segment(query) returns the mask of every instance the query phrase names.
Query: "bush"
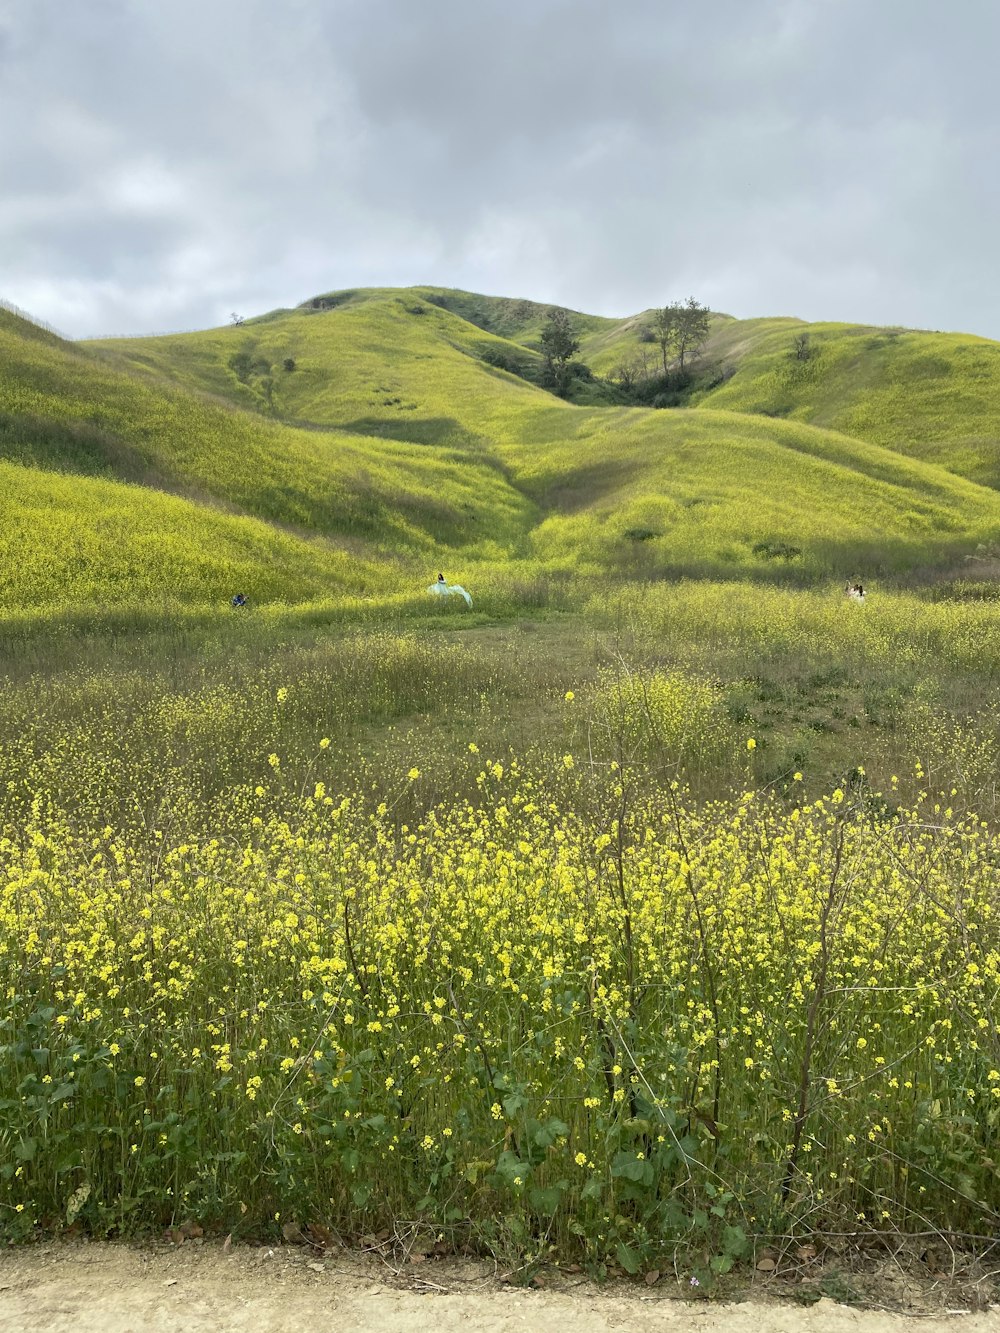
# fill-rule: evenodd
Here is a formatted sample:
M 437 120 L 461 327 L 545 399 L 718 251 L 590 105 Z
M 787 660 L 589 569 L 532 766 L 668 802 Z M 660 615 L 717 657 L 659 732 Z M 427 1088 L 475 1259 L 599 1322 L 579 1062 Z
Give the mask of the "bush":
M 628 756 L 655 756 L 682 765 L 712 766 L 735 755 L 738 739 L 722 690 L 716 683 L 678 671 L 656 671 L 648 675 L 635 673 L 607 678 L 599 697 L 596 715 L 616 746 L 621 747 Z
M 766 559 L 783 559 L 788 562 L 802 555 L 802 549 L 783 542 L 773 542 L 763 541 L 755 544 L 752 549 L 755 555 L 759 555 Z

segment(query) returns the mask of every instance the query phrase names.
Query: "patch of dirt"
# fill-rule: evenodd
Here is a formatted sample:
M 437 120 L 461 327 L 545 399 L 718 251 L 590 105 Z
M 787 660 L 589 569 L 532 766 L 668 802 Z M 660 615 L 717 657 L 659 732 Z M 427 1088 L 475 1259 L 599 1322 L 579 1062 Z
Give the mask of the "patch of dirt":
M 37 1245 L 0 1253 L 0 1329 L 5 1333 L 248 1333 L 357 1333 L 367 1329 L 386 1333 L 502 1333 L 536 1329 L 551 1333 L 596 1333 L 627 1329 L 629 1333 L 842 1333 L 898 1333 L 916 1327 L 929 1333 L 1000 1333 L 1000 1311 L 922 1315 L 850 1308 L 826 1297 L 809 1306 L 758 1298 L 735 1304 L 680 1300 L 680 1287 L 664 1278 L 653 1288 L 615 1284 L 597 1288 L 582 1276 L 544 1275 L 542 1290 L 502 1285 L 492 1265 L 449 1261 L 396 1270 L 372 1255 L 343 1252 L 322 1257 L 296 1246 L 226 1248 L 215 1241 L 143 1247 L 90 1243 Z

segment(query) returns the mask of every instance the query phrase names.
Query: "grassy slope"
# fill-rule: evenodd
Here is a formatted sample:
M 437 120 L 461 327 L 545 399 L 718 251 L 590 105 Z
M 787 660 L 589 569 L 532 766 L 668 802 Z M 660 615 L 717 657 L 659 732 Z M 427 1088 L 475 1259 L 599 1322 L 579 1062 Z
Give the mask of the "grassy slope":
M 558 563 L 602 569 L 655 570 L 741 564 L 770 576 L 776 566 L 751 549 L 761 542 L 798 546 L 812 570 L 900 569 L 946 561 L 997 532 L 998 499 L 987 491 L 884 450 L 804 425 L 724 412 L 572 407 L 476 359 L 487 346 L 509 346 L 423 298 L 424 288 L 406 292 L 358 292 L 328 309 L 281 312 L 247 327 L 109 345 L 108 354 L 238 401 L 247 391 L 226 364 L 236 349 L 277 368 L 291 357 L 294 371 L 276 371 L 275 408 L 284 418 L 376 437 L 401 436 L 428 447 L 441 442 L 467 456 L 495 458 L 513 485 L 537 507 L 541 521 L 527 550 Z M 742 323 L 718 316 L 715 338 L 735 354 Z M 759 321 L 743 338 L 760 339 L 764 331 L 798 326 L 792 321 Z M 622 535 L 633 528 L 657 534 L 639 546 Z M 454 304 L 463 309 L 467 294 L 457 293 Z M 525 321 L 510 332 L 524 334 Z
M 745 574 L 769 578 L 788 565 L 774 553 L 781 546 L 799 547 L 803 555 L 792 559 L 815 573 L 867 571 L 869 575 L 952 563 L 975 542 L 989 542 L 997 531 L 998 499 L 991 491 L 873 446 L 803 425 L 708 411 L 657 413 L 635 410 L 612 416 L 579 413 L 575 435 L 523 462 L 518 478 L 550 514 L 535 533 L 536 550 L 550 558 L 584 555 L 606 569 L 625 566 L 647 574 L 688 569 L 721 574 L 738 566 Z M 764 543 L 770 551 L 753 551 Z
M 721 330 L 706 349 L 706 356 L 736 369 L 730 380 L 700 398 L 704 407 L 779 416 L 824 426 L 946 467 L 979 483 L 1000 487 L 1000 344 L 972 336 L 830 324 L 805 325 L 791 320 L 743 321 Z M 811 356 L 800 362 L 791 353 L 795 333 L 809 334 Z
M 322 311 L 361 303 L 374 299 L 398 299 L 412 306 L 424 301 L 455 314 L 468 323 L 504 339 L 529 347 L 537 347 L 548 313 L 557 307 L 520 298 L 493 297 L 456 289 L 420 286 L 407 289 L 361 289 L 356 291 L 336 292 L 312 298 L 301 304 L 299 310 Z M 621 321 L 569 310 L 573 329 L 581 340 L 615 330 Z
M 824 427 L 934 463 L 987 486 L 1000 488 L 1000 344 L 969 335 L 839 324 L 809 324 L 794 318 L 735 319 L 718 313 L 712 317 L 711 335 L 700 360 L 702 368 L 726 377 L 724 383 L 693 395 L 692 405 L 792 419 Z M 580 355 L 598 374 L 611 374 L 618 365 L 646 357 L 654 367 L 660 354 L 655 343 L 642 343 L 640 333 L 653 312 L 647 311 L 584 336 Z M 794 337 L 808 333 L 811 356 L 801 362 L 792 355 Z
M 346 293 L 329 308 L 273 312 L 244 326 L 169 337 L 72 346 L 5 313 L 0 321 L 0 457 L 46 472 L 69 543 L 88 545 L 94 492 L 77 485 L 80 507 L 71 519 L 62 472 L 146 485 L 128 492 L 135 537 L 160 530 L 164 490 L 196 502 L 205 523 L 237 522 L 240 514 L 269 520 L 301 558 L 301 576 L 282 576 L 285 595 L 316 596 L 320 566 L 333 557 L 302 538 L 330 537 L 360 557 L 404 559 L 411 579 L 439 560 L 453 570 L 479 559 L 500 567 L 512 558 L 592 573 L 736 572 L 741 577 L 898 572 L 956 561 L 1000 534 L 1000 497 L 935 467 L 800 421 L 767 419 L 763 389 L 790 376 L 803 404 L 796 417 L 859 413 L 858 403 L 834 409 L 838 388 L 857 388 L 857 369 L 832 378 L 844 345 L 862 350 L 869 368 L 928 335 L 899 335 L 872 347 L 872 331 L 811 331 L 820 353 L 806 363 L 791 363 L 787 349 L 797 321 L 716 321 L 712 354 L 740 361 L 736 375 L 691 412 L 572 406 L 481 360 L 484 353 L 525 347 L 481 328 L 486 321 L 529 344 L 547 307 L 423 288 Z M 590 320 L 589 338 L 611 358 L 637 335 L 637 321 Z M 97 596 L 112 567 L 96 572 L 86 556 L 77 596 Z M 983 396 L 983 382 L 970 370 L 966 385 L 970 419 Z M 958 340 L 986 360 L 1000 351 L 982 340 Z M 715 410 L 743 394 L 749 415 Z M 789 567 L 772 554 L 782 546 L 801 550 Z M 157 586 L 132 574 L 120 586 Z M 179 575 L 186 597 L 202 584 Z M 154 543 L 144 542 L 147 564 L 155 571 Z M 237 374 L 239 355 L 252 370 Z
M 320 431 L 291 426 L 236 407 L 243 388 L 228 371 L 234 402 L 189 391 L 182 374 L 174 385 L 159 377 L 133 374 L 127 360 L 56 341 L 40 342 L 7 322 L 0 329 L 0 355 L 6 370 L 0 385 L 0 450 L 3 456 L 32 465 L 123 478 L 226 504 L 248 514 L 315 533 L 358 538 L 393 551 L 424 551 L 474 542 L 486 527 L 498 542 L 515 540 L 530 519 L 524 501 L 491 465 L 469 454 L 457 459 L 450 446 L 428 450 L 402 439 L 360 439 L 354 430 Z M 223 391 L 230 386 L 204 374 L 205 388 Z M 366 402 L 371 385 L 359 391 Z
M 654 311 L 650 309 L 624 319 L 611 322 L 609 327 L 587 333 L 581 340 L 580 358 L 599 375 L 612 375 L 619 365 L 640 363 L 646 358 L 652 371 L 660 364 L 661 353 L 658 343 L 643 340 L 643 333 L 650 328 Z M 712 339 L 722 336 L 730 326 L 742 324 L 726 314 L 712 313 L 710 321 Z
M 7 609 L 75 604 L 225 603 L 236 590 L 250 591 L 255 601 L 292 601 L 378 591 L 391 587 L 389 572 L 367 561 L 359 561 L 325 545 L 292 537 L 259 520 L 222 513 L 181 498 L 101 478 L 62 475 L 0 461 L 0 608 Z

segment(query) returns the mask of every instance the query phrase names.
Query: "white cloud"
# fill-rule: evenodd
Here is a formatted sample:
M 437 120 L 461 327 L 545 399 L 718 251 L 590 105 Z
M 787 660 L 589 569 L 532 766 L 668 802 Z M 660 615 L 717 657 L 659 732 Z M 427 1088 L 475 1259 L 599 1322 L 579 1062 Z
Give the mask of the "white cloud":
M 969 329 L 1000 336 L 992 293 L 999 275 L 994 243 L 1000 194 L 991 166 L 997 125 L 992 66 L 1000 15 L 989 6 L 958 6 L 947 19 L 931 0 L 719 0 L 712 6 L 592 0 L 288 0 L 280 6 L 260 0 L 93 0 L 81 7 L 50 0 L 0 0 L 0 124 L 19 128 L 0 139 L 0 293 L 75 334 L 197 327 L 344 286 L 432 281 L 622 314 L 690 292 L 738 315 L 773 313 Z

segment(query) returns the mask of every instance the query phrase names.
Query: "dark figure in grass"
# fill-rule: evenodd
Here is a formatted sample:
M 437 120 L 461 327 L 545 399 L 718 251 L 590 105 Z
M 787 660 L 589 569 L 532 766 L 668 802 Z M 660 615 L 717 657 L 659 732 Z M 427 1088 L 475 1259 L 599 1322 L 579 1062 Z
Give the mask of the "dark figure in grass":
M 248 599 L 243 593 L 239 592 L 231 598 L 231 604 L 234 609 L 245 608 L 248 604 Z

